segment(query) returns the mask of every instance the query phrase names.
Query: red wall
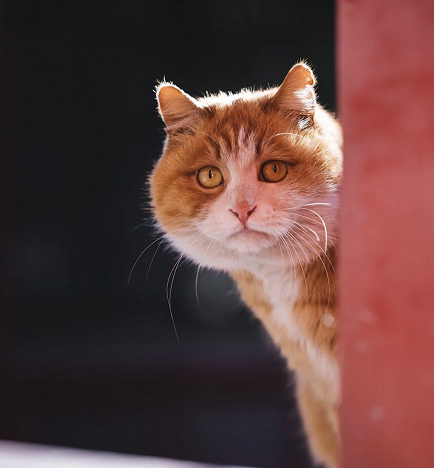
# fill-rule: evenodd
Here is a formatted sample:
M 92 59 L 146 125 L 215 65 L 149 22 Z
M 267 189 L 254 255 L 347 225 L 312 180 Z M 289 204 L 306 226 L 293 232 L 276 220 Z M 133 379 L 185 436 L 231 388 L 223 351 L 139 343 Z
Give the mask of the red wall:
M 342 384 L 341 424 L 344 468 L 434 468 L 434 0 L 339 0 L 338 5 L 338 66 L 339 112 L 344 129 L 345 176 L 343 194 L 340 284 Z

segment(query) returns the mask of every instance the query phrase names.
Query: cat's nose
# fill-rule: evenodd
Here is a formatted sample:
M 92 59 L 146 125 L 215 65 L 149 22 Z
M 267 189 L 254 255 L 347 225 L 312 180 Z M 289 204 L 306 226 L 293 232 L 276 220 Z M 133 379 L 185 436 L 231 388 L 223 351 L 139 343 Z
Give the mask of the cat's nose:
M 257 205 L 243 204 L 239 204 L 234 207 L 229 209 L 240 221 L 243 225 L 246 225 L 248 219 L 255 209 Z

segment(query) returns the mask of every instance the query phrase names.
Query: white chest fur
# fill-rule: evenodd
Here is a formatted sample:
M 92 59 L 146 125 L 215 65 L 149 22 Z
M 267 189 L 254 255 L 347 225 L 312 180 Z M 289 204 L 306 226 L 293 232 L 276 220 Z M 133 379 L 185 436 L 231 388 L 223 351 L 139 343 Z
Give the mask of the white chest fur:
M 264 284 L 264 289 L 273 308 L 272 315 L 273 319 L 279 327 L 283 328 L 289 339 L 303 346 L 313 366 L 318 374 L 333 387 L 333 393 L 337 395 L 339 384 L 339 373 L 337 363 L 328 356 L 320 349 L 305 335 L 296 321 L 292 313 L 292 309 L 298 295 L 299 289 L 304 287 L 304 283 L 295 276 L 292 269 L 279 269 L 263 268 L 255 272 L 262 280 Z

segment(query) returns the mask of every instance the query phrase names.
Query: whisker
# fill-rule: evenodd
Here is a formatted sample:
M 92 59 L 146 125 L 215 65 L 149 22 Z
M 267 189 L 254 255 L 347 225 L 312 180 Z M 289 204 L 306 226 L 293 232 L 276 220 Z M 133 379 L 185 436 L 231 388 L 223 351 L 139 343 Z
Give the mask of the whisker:
M 289 227 L 289 231 L 286 232 L 286 235 L 292 236 L 291 237 L 298 245 L 301 249 L 302 250 L 307 262 L 309 262 L 309 257 L 306 252 L 302 245 L 300 243 L 295 236 L 290 233 L 291 229 Z
M 320 239 L 316 232 L 310 229 L 309 227 L 295 221 L 291 220 L 291 222 L 299 226 L 304 232 L 310 240 L 316 244 L 321 251 L 322 251 L 322 247 L 319 243 Z M 324 253 L 325 258 L 326 258 L 329 263 L 332 270 L 335 271 L 334 266 L 332 262 L 326 253 Z M 307 229 L 314 233 L 319 241 L 317 241 L 314 239 L 307 233 L 306 229 Z M 276 219 L 281 219 L 285 221 L 288 221 L 288 219 L 282 216 L 277 216 Z M 322 224 L 318 221 L 315 221 L 310 218 L 305 217 L 301 215 L 298 215 L 315 222 L 315 223 L 320 224 Z M 290 229 L 297 235 L 297 233 L 295 229 L 289 228 Z M 301 235 L 300 238 L 301 240 L 305 240 L 304 239 Z
M 328 271 L 324 262 L 322 259 L 320 254 L 317 254 L 317 255 L 323 266 L 327 277 L 328 285 L 328 298 L 326 312 L 327 313 L 329 308 L 331 292 L 331 285 L 329 276 Z M 310 245 L 307 241 L 306 239 L 302 239 L 306 242 Z M 330 265 L 331 263 L 329 259 Z
M 328 238 L 327 229 L 326 225 L 323 219 L 316 211 L 306 208 L 300 208 L 309 211 L 313 213 L 320 218 L 321 221 L 324 227 L 325 235 L 325 244 L 324 253 L 328 252 L 327 251 Z
M 195 291 L 197 303 L 199 308 L 200 308 L 200 306 L 198 294 L 198 283 L 199 273 L 201 268 L 200 264 L 197 269 L 197 271 L 195 281 Z
M 186 259 L 185 257 L 186 253 L 185 251 L 181 256 L 176 262 L 172 269 L 170 274 L 169 275 L 169 279 L 171 275 L 170 288 L 168 294 L 167 299 L 171 305 L 173 286 L 175 275 L 177 271 L 182 264 Z
M 304 230 L 306 229 L 313 233 L 315 236 L 317 241 L 318 241 L 319 243 L 320 239 L 318 235 L 315 231 L 310 228 L 299 223 L 295 221 L 292 221 L 293 223 L 298 225 L 299 226 Z
M 281 252 L 281 270 L 284 266 L 284 256 L 282 248 L 280 243 L 280 239 L 281 235 L 276 228 L 271 228 L 272 231 L 277 238 L 277 242 L 280 250 Z
M 174 319 L 171 302 L 173 286 L 175 276 L 178 269 L 189 248 L 198 240 L 204 236 L 204 234 L 199 234 L 189 245 L 176 262 L 170 271 L 166 285 L 166 296 L 168 304 L 169 310 L 173 325 L 176 337 L 179 343 L 179 339 L 175 324 Z
M 165 238 L 163 238 L 158 245 L 152 257 L 147 273 L 145 281 L 147 281 L 149 276 L 150 271 L 155 257 L 162 243 L 164 242 Z
M 326 253 L 324 251 L 324 255 L 328 262 L 329 262 L 330 266 L 334 272 L 334 266 L 332 262 Z M 321 250 L 322 252 L 322 248 L 319 243 L 320 242 L 315 241 L 315 239 L 313 239 L 306 233 L 308 236 Z M 294 221 L 293 222 L 298 225 L 302 228 L 306 228 L 309 229 L 308 227 Z M 300 237 L 300 239 L 304 240 L 307 242 L 303 237 Z M 320 241 L 320 239 L 317 240 Z
M 302 215 L 298 213 L 296 213 L 297 217 L 299 217 L 309 220 L 313 223 L 320 225 L 322 225 L 322 223 L 321 222 L 306 216 Z M 285 209 L 282 211 L 290 211 Z
M 175 275 L 179 265 L 185 253 L 181 255 L 181 256 L 177 261 L 170 272 L 168 278 L 166 285 L 166 296 L 168 304 L 169 310 L 170 315 L 175 333 L 177 341 L 179 342 L 179 339 L 174 319 L 171 303 L 171 297 L 173 284 Z M 169 288 L 169 282 L 170 284 L 170 291 Z M 173 272 L 173 277 L 172 275 Z
M 195 290 L 197 303 L 199 308 L 200 308 L 200 306 L 198 294 L 198 282 L 199 274 L 201 267 L 199 264 L 197 271 L 195 281 Z M 213 244 L 215 241 L 215 239 L 212 239 L 209 244 L 204 254 L 205 256 Z
M 309 299 L 309 295 L 308 291 L 306 275 L 304 270 L 303 265 L 298 255 L 297 251 L 292 244 L 290 240 L 291 239 L 287 239 L 293 248 L 294 252 L 298 259 L 298 265 L 300 266 L 303 276 L 306 294 L 306 306 L 305 313 L 307 314 L 308 305 Z M 295 275 L 295 267 L 292 255 L 291 256 L 292 261 L 293 265 L 293 269 Z M 282 236 L 282 238 L 286 245 L 287 245 L 285 240 L 286 236 Z M 306 256 L 306 254 L 303 248 L 302 249 Z M 292 235 L 291 237 L 295 240 L 296 240 Z M 285 233 L 289 235 L 289 232 Z
M 163 240 L 166 239 L 166 235 L 163 235 L 149 244 L 141 253 L 136 260 L 133 265 L 131 269 L 128 277 L 127 284 L 129 284 L 133 272 L 137 264 L 140 259 L 149 248 L 157 242 L 163 239 Z M 195 223 L 191 223 L 186 226 L 176 229 L 172 231 L 173 233 L 188 229 L 197 225 Z M 178 225 L 179 226 L 184 224 L 187 222 L 183 222 Z M 159 247 L 158 245 L 157 249 L 157 251 Z M 156 254 L 154 254 L 153 259 L 155 255 Z M 152 262 L 151 260 L 151 264 L 152 266 Z M 148 273 L 149 275 L 149 271 L 148 269 Z
M 163 239 L 163 240 L 165 239 L 165 235 L 164 235 L 159 238 L 155 240 L 144 249 L 138 257 L 134 263 L 131 269 L 130 273 L 128 277 L 127 284 L 129 284 L 131 277 L 132 274 L 138 262 L 145 252 L 153 245 L 157 242 Z
M 307 206 L 320 205 L 331 206 L 331 204 L 329 203 L 308 203 L 310 204 L 306 204 L 302 206 Z
M 307 206 L 321 205 L 326 206 L 331 206 L 331 204 L 329 203 L 321 203 L 317 202 L 319 203 L 311 203 L 305 204 L 298 206 L 286 209 L 289 210 L 296 210 L 304 207 Z
M 166 286 L 166 295 L 168 303 L 169 310 L 172 322 L 176 337 L 176 338 L 179 343 L 179 339 L 176 327 L 172 310 L 171 303 L 169 297 L 171 295 L 171 291 L 169 295 L 169 291 L 168 293 L 169 282 L 172 274 L 175 268 L 175 272 L 176 274 L 176 269 L 179 264 L 179 263 L 182 258 L 182 255 L 181 258 L 177 261 L 169 274 L 168 280 Z M 171 286 L 173 285 L 173 281 L 172 280 Z
M 148 220 L 144 222 L 143 222 L 135 227 L 131 229 L 130 233 L 131 232 L 132 232 L 136 230 L 141 227 L 148 225 L 149 221 Z

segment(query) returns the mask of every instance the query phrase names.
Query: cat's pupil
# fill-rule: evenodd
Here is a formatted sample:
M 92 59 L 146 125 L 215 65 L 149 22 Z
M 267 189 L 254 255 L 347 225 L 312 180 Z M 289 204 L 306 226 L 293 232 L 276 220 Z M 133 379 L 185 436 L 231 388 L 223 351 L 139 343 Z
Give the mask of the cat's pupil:
M 211 179 L 213 175 L 213 174 L 212 170 L 209 170 L 209 179 Z
M 272 167 L 274 172 L 277 173 L 277 168 L 275 164 L 274 163 Z

